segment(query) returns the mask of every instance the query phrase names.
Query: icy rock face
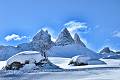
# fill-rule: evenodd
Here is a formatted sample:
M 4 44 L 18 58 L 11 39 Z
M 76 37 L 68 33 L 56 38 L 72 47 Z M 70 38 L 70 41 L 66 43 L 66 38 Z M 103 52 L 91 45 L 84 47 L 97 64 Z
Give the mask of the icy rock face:
M 32 41 L 34 42 L 39 41 L 47 43 L 51 43 L 51 35 L 47 33 L 49 32 L 47 31 L 40 30 L 42 31 L 39 32 L 34 36 Z
M 42 30 L 34 36 L 32 41 L 31 44 L 33 45 L 33 49 L 36 50 L 41 50 L 39 49 L 43 50 L 47 50 L 53 46 L 54 44 L 51 40 L 51 35 L 47 32 L 49 31 L 44 31 Z
M 19 47 L 22 51 L 31 50 L 39 51 L 44 52 L 53 46 L 54 44 L 51 40 L 51 35 L 47 32 L 49 31 L 44 31 L 42 30 L 36 34 L 33 38 L 33 40 L 29 43 L 25 43 L 18 45 L 18 49 Z
M 75 32 L 74 38 L 75 44 L 79 44 L 84 47 L 86 47 L 86 46 L 80 39 L 79 35 L 76 33 Z
M 56 43 L 57 46 L 63 45 L 62 46 L 74 43 L 74 41 L 72 37 L 66 27 L 59 35 L 55 43 Z

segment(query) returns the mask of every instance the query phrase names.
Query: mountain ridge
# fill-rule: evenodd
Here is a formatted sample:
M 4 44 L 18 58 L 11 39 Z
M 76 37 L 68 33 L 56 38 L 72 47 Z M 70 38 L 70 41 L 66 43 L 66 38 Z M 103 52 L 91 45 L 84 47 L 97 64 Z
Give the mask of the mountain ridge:
M 79 35 L 77 34 L 74 35 L 74 37 L 73 39 L 70 33 L 67 29 L 68 28 L 64 28 L 58 36 L 58 37 L 54 43 L 51 39 L 51 36 L 47 30 L 45 31 L 41 29 L 33 38 L 32 41 L 31 41 L 27 43 L 22 43 L 17 45 L 15 48 L 13 45 L 11 50 L 11 48 L 9 49 L 10 48 L 8 47 L 12 47 L 10 46 L 1 46 L 5 48 L 4 49 L 0 48 L 0 60 L 5 60 L 12 56 L 13 55 L 19 53 L 17 52 L 28 51 L 34 50 L 32 51 L 38 51 L 44 53 L 52 47 L 55 46 L 62 46 L 74 44 L 78 44 L 82 46 L 82 47 L 86 47 L 86 46 L 80 39 Z

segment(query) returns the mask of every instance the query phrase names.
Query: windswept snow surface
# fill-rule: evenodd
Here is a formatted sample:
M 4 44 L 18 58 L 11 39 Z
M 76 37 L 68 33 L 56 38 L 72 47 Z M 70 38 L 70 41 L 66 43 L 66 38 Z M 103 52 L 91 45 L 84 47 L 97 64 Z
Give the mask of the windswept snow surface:
M 66 72 L 44 72 L 30 73 L 26 73 L 14 72 L 16 71 L 12 72 L 8 72 L 10 73 L 4 72 L 0 73 L 1 74 L 0 76 L 0 80 L 119 80 L 120 78 L 119 73 L 120 75 L 120 69 L 109 69 L 111 70 L 105 69 L 101 69 L 97 70 L 90 70 L 78 71 L 74 71 L 70 72 L 72 71 Z
M 87 56 L 93 59 L 96 59 L 100 58 L 100 55 L 90 50 L 89 49 L 78 44 L 70 44 L 72 45 L 60 46 L 54 46 L 49 50 L 48 50 L 47 54 L 49 55 L 47 56 L 57 57 L 61 57 L 72 58 L 74 56 L 78 55 L 82 55 Z

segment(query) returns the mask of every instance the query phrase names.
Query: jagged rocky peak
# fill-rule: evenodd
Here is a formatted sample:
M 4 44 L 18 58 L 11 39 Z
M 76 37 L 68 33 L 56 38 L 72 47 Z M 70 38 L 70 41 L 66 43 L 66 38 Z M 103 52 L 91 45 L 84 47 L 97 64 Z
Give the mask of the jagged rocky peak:
M 59 35 L 55 43 L 57 44 L 55 45 L 62 45 L 62 46 L 74 43 L 74 41 L 71 35 L 67 29 L 66 27 L 64 30 L 63 28 L 63 30 Z
M 79 35 L 76 33 L 75 32 L 74 38 L 75 44 L 79 44 L 84 47 L 86 47 L 86 46 L 80 39 Z
M 51 36 L 47 30 L 45 31 L 41 29 L 41 31 L 36 34 L 33 38 L 32 42 L 30 42 L 30 46 L 32 46 L 32 50 L 41 51 L 42 52 L 47 50 L 51 48 L 54 44 L 53 40 L 52 42 L 51 40 Z
M 41 29 L 41 31 L 36 34 L 33 38 L 33 41 L 40 41 L 47 42 L 51 42 L 51 36 L 46 29 L 46 31 L 45 31 Z
M 109 47 L 106 47 L 99 52 L 101 53 L 112 53 L 110 52 L 114 53 L 112 50 L 111 51 Z
M 46 31 L 45 31 L 41 29 L 38 33 L 34 36 L 32 41 L 28 43 L 24 43 L 20 44 L 17 46 L 20 50 L 24 51 L 28 50 L 41 51 L 42 52 L 47 50 L 51 48 L 54 44 L 51 40 L 51 36 L 46 29 Z

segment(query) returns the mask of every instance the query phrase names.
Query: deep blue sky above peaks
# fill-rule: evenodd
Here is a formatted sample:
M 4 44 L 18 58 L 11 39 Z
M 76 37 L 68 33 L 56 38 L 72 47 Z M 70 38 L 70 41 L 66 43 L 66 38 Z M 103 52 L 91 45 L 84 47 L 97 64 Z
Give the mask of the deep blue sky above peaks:
M 64 27 L 67 27 L 69 31 L 70 31 L 72 35 L 76 32 L 80 35 L 81 39 L 90 49 L 98 51 L 105 46 L 109 46 L 113 49 L 118 50 L 120 50 L 120 0 L 0 0 L 0 44 L 3 45 L 16 45 L 23 42 L 29 42 L 34 35 L 42 28 L 44 29 L 48 29 L 53 36 L 53 41 L 57 36 Z

